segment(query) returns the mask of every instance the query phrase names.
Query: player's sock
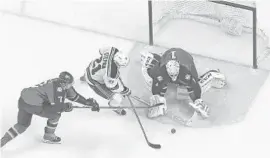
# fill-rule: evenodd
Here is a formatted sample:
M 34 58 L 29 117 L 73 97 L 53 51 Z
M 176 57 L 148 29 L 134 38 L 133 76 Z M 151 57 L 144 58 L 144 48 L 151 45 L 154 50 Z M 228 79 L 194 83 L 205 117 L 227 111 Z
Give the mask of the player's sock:
M 15 128 L 13 127 L 11 127 L 5 134 L 1 139 L 1 147 L 2 147 L 7 143 L 19 135 L 19 134 Z
M 61 138 L 55 135 L 55 131 L 58 124 L 58 121 L 50 120 L 50 118 L 47 122 L 47 126 L 45 128 L 45 133 L 43 137 L 43 141 L 46 143 L 54 144 L 59 143 L 61 142 Z

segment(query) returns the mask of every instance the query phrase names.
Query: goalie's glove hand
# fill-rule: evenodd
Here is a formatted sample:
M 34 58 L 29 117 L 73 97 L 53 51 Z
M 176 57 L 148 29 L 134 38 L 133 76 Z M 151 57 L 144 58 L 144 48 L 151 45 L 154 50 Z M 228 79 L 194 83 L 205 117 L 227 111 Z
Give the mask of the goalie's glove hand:
M 190 104 L 201 116 L 204 120 L 205 119 L 209 117 L 210 112 L 209 108 L 204 102 L 202 99 L 199 99 L 195 100 L 193 104 Z
M 121 92 L 120 93 L 121 95 L 125 97 L 131 95 L 131 90 L 127 87 L 124 86 L 124 90 Z
M 95 99 L 91 98 L 87 99 L 87 100 L 85 105 L 88 106 L 92 106 L 91 110 L 94 111 L 95 111 L 99 112 L 100 110 L 99 105 Z
M 73 106 L 72 103 L 68 102 L 69 103 L 65 103 L 66 107 L 64 109 L 65 112 L 71 112 L 73 110 Z

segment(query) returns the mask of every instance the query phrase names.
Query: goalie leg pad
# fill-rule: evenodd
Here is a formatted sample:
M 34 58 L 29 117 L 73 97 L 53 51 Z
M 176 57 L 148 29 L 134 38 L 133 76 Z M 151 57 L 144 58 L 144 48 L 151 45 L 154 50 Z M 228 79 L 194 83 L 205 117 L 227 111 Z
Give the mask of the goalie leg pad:
M 148 113 L 148 117 L 150 118 L 154 118 L 156 117 L 165 115 L 167 113 L 167 109 L 166 100 L 165 98 L 158 95 L 154 95 L 150 97 L 150 106 L 151 106 L 160 105 L 152 108 L 150 107 Z
M 208 91 L 211 87 L 218 88 L 223 88 L 226 84 L 226 78 L 224 74 L 223 74 L 218 70 L 211 70 L 207 72 L 200 77 L 199 83 L 201 87 L 202 91 L 202 94 Z
M 152 85 L 153 79 L 148 75 L 147 68 L 146 67 L 142 67 L 142 74 L 144 78 L 147 90 L 148 89 L 151 93 L 152 89 Z

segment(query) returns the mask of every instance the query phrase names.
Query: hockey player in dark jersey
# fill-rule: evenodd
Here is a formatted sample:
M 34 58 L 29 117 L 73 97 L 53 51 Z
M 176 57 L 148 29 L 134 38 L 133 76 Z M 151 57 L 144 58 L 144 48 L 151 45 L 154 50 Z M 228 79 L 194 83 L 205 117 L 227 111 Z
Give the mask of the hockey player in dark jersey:
M 150 98 L 150 105 L 153 106 L 157 104 L 162 104 L 162 106 L 153 107 L 149 109 L 148 117 L 152 118 L 164 115 L 166 114 L 167 108 L 165 94 L 166 93 L 168 84 L 171 83 L 177 85 L 177 91 L 182 91 L 183 88 L 186 89 L 192 102 L 190 104 L 195 110 L 202 118 L 209 118 L 209 107 L 205 104 L 201 98 L 202 94 L 212 87 L 218 88 L 222 88 L 226 83 L 225 76 L 217 70 L 212 70 L 207 72 L 199 77 L 194 63 L 193 58 L 189 53 L 182 49 L 178 48 L 172 48 L 164 52 L 163 56 L 145 51 L 141 52 L 142 72 L 148 86 L 152 93 L 152 95 Z M 181 95 L 182 93 L 177 94 Z
M 66 72 L 61 72 L 58 78 L 52 79 L 41 83 L 33 87 L 26 88 L 22 90 L 21 95 L 18 101 L 18 110 L 17 122 L 14 126 L 9 129 L 1 139 L 1 147 L 16 137 L 21 134 L 30 126 L 33 115 L 37 115 L 46 118 L 48 118 L 47 122 L 47 126 L 45 128 L 45 133 L 43 137 L 43 141 L 49 143 L 60 143 L 61 138 L 55 135 L 55 131 L 62 112 L 69 112 L 73 110 L 71 102 L 64 103 L 66 98 L 71 101 L 77 102 L 87 106 L 91 106 L 92 111 L 99 111 L 99 106 L 97 102 L 92 98 L 86 99 L 75 91 L 73 87 L 74 79 L 70 73 Z
M 89 65 L 86 69 L 84 76 L 81 77 L 81 81 L 87 82 L 90 87 L 99 95 L 105 99 L 109 101 L 108 106 L 119 107 L 121 103 L 125 96 L 126 96 L 132 93 L 131 92 L 129 88 L 124 86 L 121 84 L 119 79 L 120 77 L 120 73 L 119 69 L 127 66 L 129 62 L 129 58 L 121 51 L 114 47 L 104 47 L 100 49 L 99 50 L 100 57 L 91 61 Z M 118 110 L 112 110 L 115 112 L 120 115 L 125 115 L 126 111 L 121 108 L 116 109 Z

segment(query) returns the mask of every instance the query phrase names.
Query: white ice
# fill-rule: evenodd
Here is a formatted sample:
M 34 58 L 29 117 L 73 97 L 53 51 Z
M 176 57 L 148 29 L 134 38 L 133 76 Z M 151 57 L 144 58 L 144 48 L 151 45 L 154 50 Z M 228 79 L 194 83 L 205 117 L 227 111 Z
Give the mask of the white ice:
M 1 149 L 2 155 L 5 158 L 39 157 L 40 158 L 46 157 L 56 158 L 60 157 L 69 158 L 136 158 L 151 157 L 155 158 L 174 157 L 186 157 L 190 158 L 197 157 L 218 158 L 237 157 L 256 157 L 265 158 L 270 156 L 268 149 L 270 144 L 269 127 L 270 117 L 269 113 L 270 109 L 270 99 L 269 95 L 270 89 L 270 76 L 267 81 L 260 91 L 253 105 L 244 122 L 228 126 L 219 127 L 208 129 L 196 129 L 175 127 L 168 125 L 160 124 L 142 118 L 142 121 L 145 126 L 150 141 L 154 143 L 159 143 L 163 146 L 161 150 L 154 150 L 147 146 L 134 115 L 129 110 L 129 115 L 125 117 L 120 117 L 109 111 L 104 110 L 99 113 L 95 113 L 87 110 L 75 110 L 71 113 L 64 113 L 59 124 L 57 134 L 62 137 L 63 141 L 61 145 L 54 145 L 44 144 L 40 142 L 43 134 L 43 129 L 46 123 L 45 119 L 37 117 L 33 118 L 31 127 L 24 133 Z M 133 47 L 134 43 L 127 41 L 62 27 L 51 24 L 40 22 L 9 15 L 0 14 L 0 47 L 1 57 L 0 62 L 1 82 L 1 136 L 16 122 L 17 108 L 17 102 L 21 89 L 55 76 L 62 70 L 69 70 L 75 77 L 80 77 L 91 59 L 94 58 L 99 47 L 106 45 L 113 45 L 121 48 L 127 52 Z M 81 86 L 78 90 L 88 97 L 91 96 L 97 97 L 86 87 Z M 173 135 L 169 133 L 171 128 L 176 128 L 177 132 Z M 102 104 L 107 103 L 97 96 L 98 101 Z

